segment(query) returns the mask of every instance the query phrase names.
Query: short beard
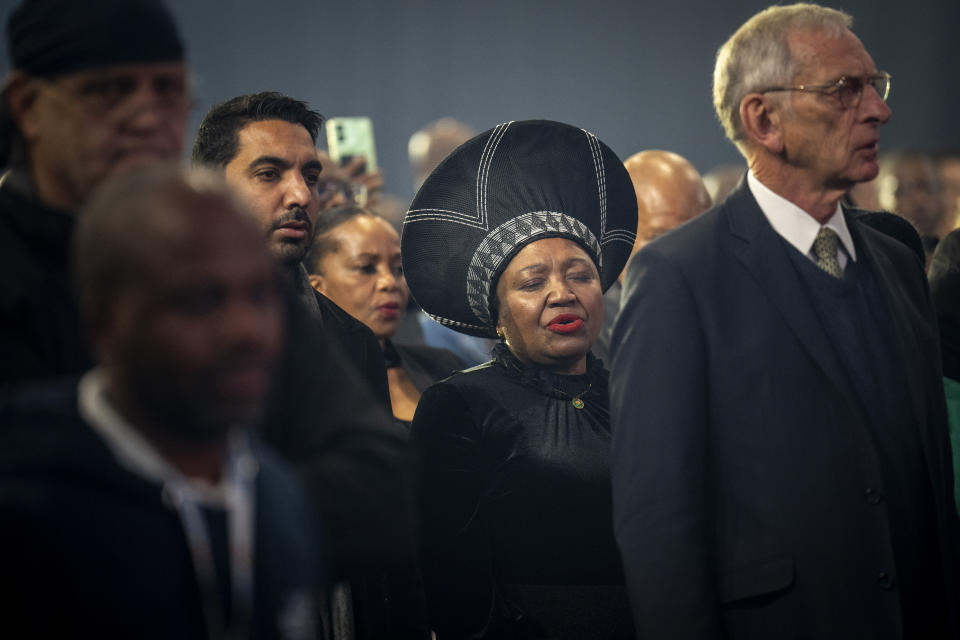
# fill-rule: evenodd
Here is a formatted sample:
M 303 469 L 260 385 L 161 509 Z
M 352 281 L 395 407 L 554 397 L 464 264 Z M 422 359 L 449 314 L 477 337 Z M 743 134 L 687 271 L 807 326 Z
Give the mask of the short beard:
M 290 268 L 297 266 L 301 263 L 313 241 L 313 226 L 305 209 L 299 206 L 294 206 L 273 220 L 267 231 L 267 239 L 271 238 L 274 232 L 290 222 L 300 222 L 307 225 L 307 235 L 304 241 L 284 240 L 276 247 L 271 246 L 276 259 L 280 265 Z
M 308 248 L 296 242 L 282 242 L 279 246 L 274 249 L 274 257 L 282 267 L 289 268 L 293 268 L 299 265 L 305 257 Z

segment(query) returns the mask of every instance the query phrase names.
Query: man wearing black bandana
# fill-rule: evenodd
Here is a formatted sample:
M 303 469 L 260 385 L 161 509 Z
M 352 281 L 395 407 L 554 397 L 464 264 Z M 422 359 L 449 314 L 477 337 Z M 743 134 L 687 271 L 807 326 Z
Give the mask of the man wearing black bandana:
M 77 210 L 96 186 L 113 174 L 143 163 L 177 159 L 181 153 L 189 106 L 184 48 L 170 12 L 157 0 L 68 2 L 60 0 L 25 0 L 8 16 L 7 39 L 12 68 L 0 101 L 0 165 L 7 169 L 0 181 L 0 347 L 0 383 L 81 372 L 90 364 L 90 357 L 77 328 L 77 317 L 67 275 L 68 244 Z

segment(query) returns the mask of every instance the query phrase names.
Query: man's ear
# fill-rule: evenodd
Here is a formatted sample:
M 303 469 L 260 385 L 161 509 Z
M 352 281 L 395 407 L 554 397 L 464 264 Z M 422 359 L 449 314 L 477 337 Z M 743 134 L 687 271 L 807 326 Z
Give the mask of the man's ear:
M 314 274 L 310 274 L 308 277 L 310 284 L 314 289 L 322 294 L 325 294 L 325 284 L 324 279 L 322 275 Z
M 38 80 L 27 75 L 21 71 L 12 71 L 6 86 L 7 97 L 10 114 L 24 138 L 28 141 L 32 141 L 39 135 L 41 127 L 36 111 L 39 89 Z
M 782 113 L 775 101 L 760 93 L 751 93 L 744 97 L 740 104 L 740 115 L 748 140 L 767 149 L 770 153 L 779 154 L 783 151 L 784 145 L 782 127 Z

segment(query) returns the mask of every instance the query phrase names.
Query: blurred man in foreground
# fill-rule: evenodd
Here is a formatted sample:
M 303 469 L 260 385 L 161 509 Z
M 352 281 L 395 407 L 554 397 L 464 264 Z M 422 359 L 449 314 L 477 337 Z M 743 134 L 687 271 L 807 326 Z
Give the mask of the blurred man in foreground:
M 77 385 L 54 383 L 22 390 L 0 409 L 0 548 L 3 552 L 5 629 L 22 629 L 25 637 L 62 637 L 81 632 L 89 637 L 222 638 L 317 638 L 317 611 L 313 603 L 320 586 L 317 534 L 301 491 L 286 467 L 247 430 L 260 422 L 282 343 L 283 303 L 278 276 L 255 221 L 239 207 L 215 175 L 157 167 L 111 182 L 93 197 L 79 224 L 76 245 L 76 273 L 83 317 L 98 363 Z

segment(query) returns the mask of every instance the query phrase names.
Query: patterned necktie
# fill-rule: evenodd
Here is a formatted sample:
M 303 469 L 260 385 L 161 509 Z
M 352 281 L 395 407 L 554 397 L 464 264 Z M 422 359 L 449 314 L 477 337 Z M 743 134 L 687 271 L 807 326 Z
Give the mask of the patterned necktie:
M 842 277 L 842 271 L 838 259 L 838 243 L 839 239 L 836 233 L 831 229 L 827 227 L 822 227 L 819 231 L 815 239 L 813 246 L 813 251 L 817 258 L 816 262 L 817 266 L 834 277 L 838 278 Z

